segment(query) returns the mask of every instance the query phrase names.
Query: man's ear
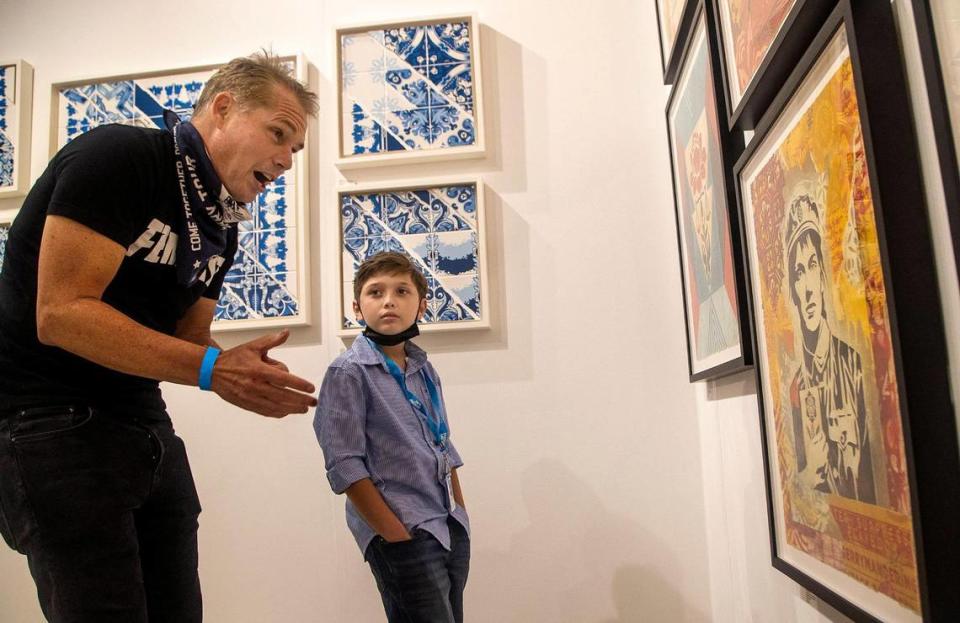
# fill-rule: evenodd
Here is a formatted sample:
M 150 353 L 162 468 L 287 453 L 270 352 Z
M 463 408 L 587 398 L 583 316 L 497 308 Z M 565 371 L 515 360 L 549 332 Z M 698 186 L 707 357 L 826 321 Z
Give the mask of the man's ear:
M 237 107 L 237 103 L 233 94 L 228 91 L 221 91 L 215 95 L 210 105 L 210 111 L 220 126 Z

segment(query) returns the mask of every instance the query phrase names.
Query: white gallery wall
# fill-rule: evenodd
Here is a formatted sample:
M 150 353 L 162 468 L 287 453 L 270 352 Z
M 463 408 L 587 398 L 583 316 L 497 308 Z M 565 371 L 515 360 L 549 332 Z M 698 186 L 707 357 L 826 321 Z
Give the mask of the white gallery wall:
M 757 408 L 749 372 L 716 383 L 689 384 L 664 109 L 669 90 L 662 86 L 653 0 L 607 0 L 603 2 L 474 0 L 426 1 L 271 0 L 120 1 L 0 0 L 0 58 L 24 58 L 35 67 L 32 180 L 40 175 L 49 156 L 50 84 L 67 80 L 216 63 L 271 45 L 279 53 L 303 52 L 312 64 L 323 109 L 310 134 L 310 217 L 313 325 L 292 330 L 290 341 L 272 355 L 318 385 L 328 364 L 344 347 L 336 336 L 339 274 L 337 186 L 348 182 L 336 169 L 335 26 L 474 11 L 480 20 L 489 155 L 484 159 L 350 172 L 350 182 L 480 173 L 485 181 L 493 330 L 421 336 L 443 378 L 453 433 L 466 464 L 460 473 L 473 528 L 472 570 L 466 593 L 467 619 L 476 622 L 815 622 L 844 620 L 771 567 Z M 200 519 L 201 576 L 208 622 L 384 621 L 375 585 L 343 521 L 343 499 L 330 492 L 308 414 L 273 422 L 245 412 L 195 388 L 167 385 L 163 388 L 176 428 L 186 441 L 204 509 Z M 4 548 L 0 552 L 0 622 L 24 623 L 42 620 L 24 558 Z M 949 330 L 958 335 L 960 301 L 955 274 L 946 275 Z M 227 346 L 257 337 L 258 331 L 218 335 Z M 17 208 L 21 200 L 2 200 L 0 214 Z M 941 257 L 951 252 L 941 232 Z

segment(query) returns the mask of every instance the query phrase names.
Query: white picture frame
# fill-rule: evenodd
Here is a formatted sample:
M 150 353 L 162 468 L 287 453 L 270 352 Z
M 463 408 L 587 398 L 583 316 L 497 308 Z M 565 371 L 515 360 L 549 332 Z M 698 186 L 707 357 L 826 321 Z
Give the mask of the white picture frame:
M 212 329 L 217 332 L 310 325 L 311 321 L 309 241 L 309 130 L 307 144 L 294 158 L 293 167 L 269 186 L 251 205 L 254 220 L 239 225 L 237 257 L 225 280 Z M 106 99 L 90 117 L 103 116 L 106 122 L 120 122 L 157 128 L 156 108 L 161 102 L 150 102 L 145 98 L 152 93 L 169 104 L 183 117 L 189 114 L 205 79 L 223 64 L 215 64 L 55 82 L 51 88 L 50 156 L 84 128 L 72 131 L 68 123 L 85 123 L 86 116 L 70 112 L 68 95 L 79 98 L 97 86 L 107 97 L 122 86 L 134 91 L 117 100 Z M 295 78 L 309 86 L 308 61 L 301 53 L 280 58 L 295 65 Z M 154 108 L 147 110 L 137 104 L 137 97 Z M 278 248 L 283 249 L 282 259 L 274 250 Z M 295 200 L 287 201 L 291 190 Z M 286 183 L 292 176 L 293 184 Z
M 339 294 L 335 324 L 340 338 L 351 338 L 362 333 L 362 326 L 355 321 L 352 309 L 353 295 L 353 274 L 361 259 L 386 250 L 400 251 L 410 256 L 428 279 L 428 310 L 419 324 L 422 333 L 489 329 L 491 309 L 487 255 L 483 180 L 477 176 L 451 177 L 349 185 L 337 189 L 336 205 L 339 213 Z M 473 252 L 451 261 L 464 269 L 458 273 L 440 264 L 449 258 L 443 254 L 444 248 L 462 251 L 465 247 Z M 392 214 L 376 214 L 376 203 L 365 198 L 378 195 L 379 206 L 391 205 Z M 405 207 L 415 203 L 421 215 L 407 222 Z M 390 225 L 390 220 L 406 222 L 399 229 Z M 367 222 L 359 223 L 353 217 L 362 213 Z M 450 189 L 457 189 L 455 198 L 444 193 Z M 471 256 L 474 260 L 475 271 L 468 269 Z M 472 198 L 466 193 L 472 188 Z M 423 201 L 426 193 L 430 202 Z M 460 223 L 451 227 L 453 220 Z
M 29 191 L 30 181 L 31 135 L 33 99 L 33 66 L 21 59 L 0 62 L 0 199 L 24 196 Z
M 475 14 L 454 14 L 414 19 L 338 27 L 335 31 L 338 136 L 334 160 L 338 169 L 345 170 L 367 167 L 484 157 L 486 151 L 479 21 Z M 429 51 L 431 43 L 439 50 L 436 54 Z M 444 25 L 443 31 L 434 27 Z

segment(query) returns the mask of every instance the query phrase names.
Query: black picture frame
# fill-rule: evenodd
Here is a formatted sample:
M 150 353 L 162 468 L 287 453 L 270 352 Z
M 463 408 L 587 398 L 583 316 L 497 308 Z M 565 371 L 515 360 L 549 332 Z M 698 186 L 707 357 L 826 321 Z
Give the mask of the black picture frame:
M 867 610 L 871 604 L 855 604 L 821 578 L 813 577 L 785 560 L 778 549 L 772 455 L 778 449 L 770 446 L 771 426 L 766 417 L 764 366 L 759 334 L 763 330 L 756 305 L 751 250 L 748 239 L 741 174 L 839 29 L 846 29 L 875 214 L 879 250 L 887 298 L 893 365 L 896 376 L 915 551 L 920 615 L 923 621 L 953 621 L 960 610 L 960 594 L 956 585 L 960 572 L 960 461 L 956 416 L 950 394 L 947 353 L 935 262 L 909 98 L 891 3 L 871 0 L 840 0 L 757 126 L 755 135 L 735 166 L 750 305 L 754 328 L 757 384 L 772 560 L 773 566 L 856 622 L 881 620 Z
M 676 34 L 672 45 L 669 51 L 665 53 L 663 42 L 663 18 L 660 11 L 660 0 L 653 0 L 657 17 L 658 39 L 661 56 L 661 62 L 663 73 L 663 80 L 665 85 L 672 85 L 676 78 L 682 56 L 699 0 L 683 0 L 683 6 Z
M 951 231 L 955 264 L 960 276 L 960 166 L 958 162 L 957 147 L 953 138 L 953 126 L 950 116 L 947 93 L 937 39 L 933 12 L 928 0 L 912 0 L 912 4 L 932 121 L 948 219 Z
M 683 201 L 678 190 L 678 175 L 676 161 L 671 112 L 678 97 L 682 97 L 680 81 L 674 84 L 665 108 L 665 117 L 671 166 L 671 173 L 677 234 L 677 247 L 680 267 L 689 377 L 691 382 L 720 378 L 749 368 L 753 363 L 750 317 L 747 311 L 747 294 L 744 279 L 744 268 L 732 165 L 743 148 L 743 134 L 730 132 L 724 122 L 726 114 L 725 99 L 720 91 L 722 87 L 714 18 L 710 4 L 702 0 L 693 3 L 695 9 L 677 70 L 678 79 L 690 61 L 701 19 L 704 23 L 710 83 L 704 85 L 705 93 L 714 102 L 717 118 L 717 139 L 720 165 L 715 173 L 722 180 L 724 188 L 721 195 L 724 205 L 720 207 L 727 220 L 727 232 L 729 239 L 720 241 L 730 245 L 730 259 L 736 306 L 735 312 L 740 351 L 740 355 L 706 367 L 698 366 L 694 354 L 697 347 L 692 336 L 689 285 L 691 277 L 687 274 L 688 258 L 684 253 Z
M 735 104 L 732 97 L 730 81 L 735 79 L 734 70 L 728 62 L 727 45 L 721 17 L 721 0 L 710 0 L 714 7 L 714 12 L 717 17 L 717 39 L 720 46 L 720 56 L 723 67 L 723 91 L 729 111 L 728 122 L 730 129 L 752 130 L 773 101 L 788 77 L 836 4 L 836 0 L 798 0 L 791 9 L 739 101 Z

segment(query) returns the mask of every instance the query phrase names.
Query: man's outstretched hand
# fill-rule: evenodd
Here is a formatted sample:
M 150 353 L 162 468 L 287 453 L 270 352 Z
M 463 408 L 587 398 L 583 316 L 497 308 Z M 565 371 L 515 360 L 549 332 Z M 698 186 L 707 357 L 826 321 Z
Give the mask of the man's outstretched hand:
M 316 391 L 313 384 L 288 372 L 284 364 L 269 357 L 267 351 L 284 343 L 289 335 L 288 329 L 276 333 L 266 335 L 224 351 L 217 358 L 213 371 L 211 389 L 225 400 L 235 405 L 268 417 L 283 417 L 292 413 L 303 413 L 318 403 L 313 395 Z

